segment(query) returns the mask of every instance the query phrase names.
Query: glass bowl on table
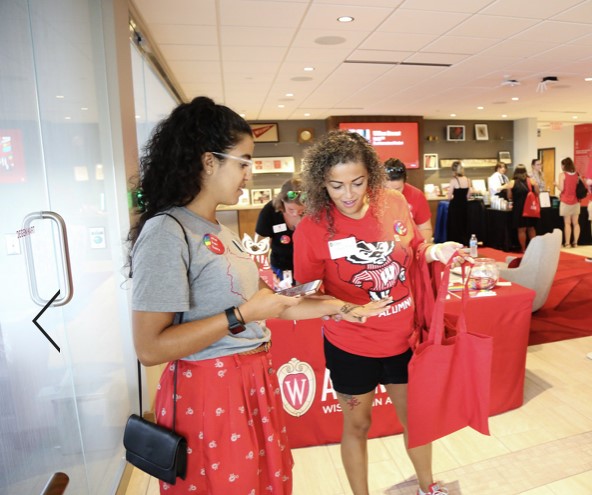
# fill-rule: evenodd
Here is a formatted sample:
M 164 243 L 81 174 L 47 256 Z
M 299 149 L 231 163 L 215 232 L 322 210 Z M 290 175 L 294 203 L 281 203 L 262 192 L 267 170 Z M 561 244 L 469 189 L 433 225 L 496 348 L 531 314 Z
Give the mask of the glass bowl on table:
M 499 269 L 495 260 L 491 258 L 475 258 L 474 263 L 471 267 L 468 276 L 468 288 L 471 290 L 490 290 L 494 288 L 499 279 Z

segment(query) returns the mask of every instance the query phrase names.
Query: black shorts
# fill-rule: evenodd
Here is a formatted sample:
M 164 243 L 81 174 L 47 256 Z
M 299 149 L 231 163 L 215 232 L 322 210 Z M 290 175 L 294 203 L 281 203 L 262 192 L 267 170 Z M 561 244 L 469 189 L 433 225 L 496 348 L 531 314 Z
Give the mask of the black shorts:
M 399 355 L 381 358 L 366 357 L 349 353 L 333 345 L 324 337 L 324 347 L 326 366 L 329 370 L 334 390 L 342 394 L 359 395 L 370 392 L 380 384 L 406 384 L 408 380 L 408 364 L 412 356 L 411 348 Z

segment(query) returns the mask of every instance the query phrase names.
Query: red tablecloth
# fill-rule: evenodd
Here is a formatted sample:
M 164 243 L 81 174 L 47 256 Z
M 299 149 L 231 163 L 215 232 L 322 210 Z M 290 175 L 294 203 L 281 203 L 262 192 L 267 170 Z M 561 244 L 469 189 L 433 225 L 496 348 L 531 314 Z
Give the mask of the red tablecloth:
M 322 345 L 322 320 L 316 319 L 296 322 L 270 319 L 268 323 L 273 335 L 273 359 L 281 385 L 289 437 L 293 448 L 340 442 L 342 420 L 338 402 L 325 366 Z M 496 414 L 519 407 L 523 401 L 523 388 L 526 356 L 534 291 L 514 284 L 509 287 L 496 288 L 497 296 L 470 299 L 467 308 L 467 323 L 470 330 L 494 337 L 492 376 L 491 414 Z M 380 386 L 375 397 L 372 427 L 369 434 L 371 438 L 399 433 L 403 430 L 388 396 Z M 446 305 L 446 314 L 450 317 L 460 314 L 461 301 L 453 295 Z

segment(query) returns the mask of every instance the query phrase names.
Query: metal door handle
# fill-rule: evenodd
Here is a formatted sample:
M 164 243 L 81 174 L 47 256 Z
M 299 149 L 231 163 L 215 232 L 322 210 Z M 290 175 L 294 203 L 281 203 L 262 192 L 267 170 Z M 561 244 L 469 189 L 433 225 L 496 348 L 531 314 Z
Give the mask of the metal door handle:
M 23 221 L 23 229 L 28 230 L 32 221 L 46 219 L 52 220 L 57 225 L 62 266 L 64 270 L 63 278 L 65 286 L 63 292 L 60 288 L 61 297 L 56 298 L 51 306 L 62 306 L 68 303 L 73 297 L 73 286 L 71 266 L 70 262 L 66 226 L 64 220 L 59 214 L 49 211 L 32 212 L 26 216 Z M 25 256 L 31 299 L 39 306 L 45 306 L 49 300 L 44 300 L 39 294 L 36 277 L 35 267 L 30 235 L 24 236 Z

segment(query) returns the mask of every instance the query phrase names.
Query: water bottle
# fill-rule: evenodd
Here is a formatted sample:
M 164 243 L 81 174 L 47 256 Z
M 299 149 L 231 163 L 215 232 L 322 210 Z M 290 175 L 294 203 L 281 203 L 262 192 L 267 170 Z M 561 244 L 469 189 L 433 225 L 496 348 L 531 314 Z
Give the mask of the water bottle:
M 469 243 L 469 255 L 473 258 L 477 258 L 478 256 L 478 242 L 477 238 L 475 234 L 472 234 Z

